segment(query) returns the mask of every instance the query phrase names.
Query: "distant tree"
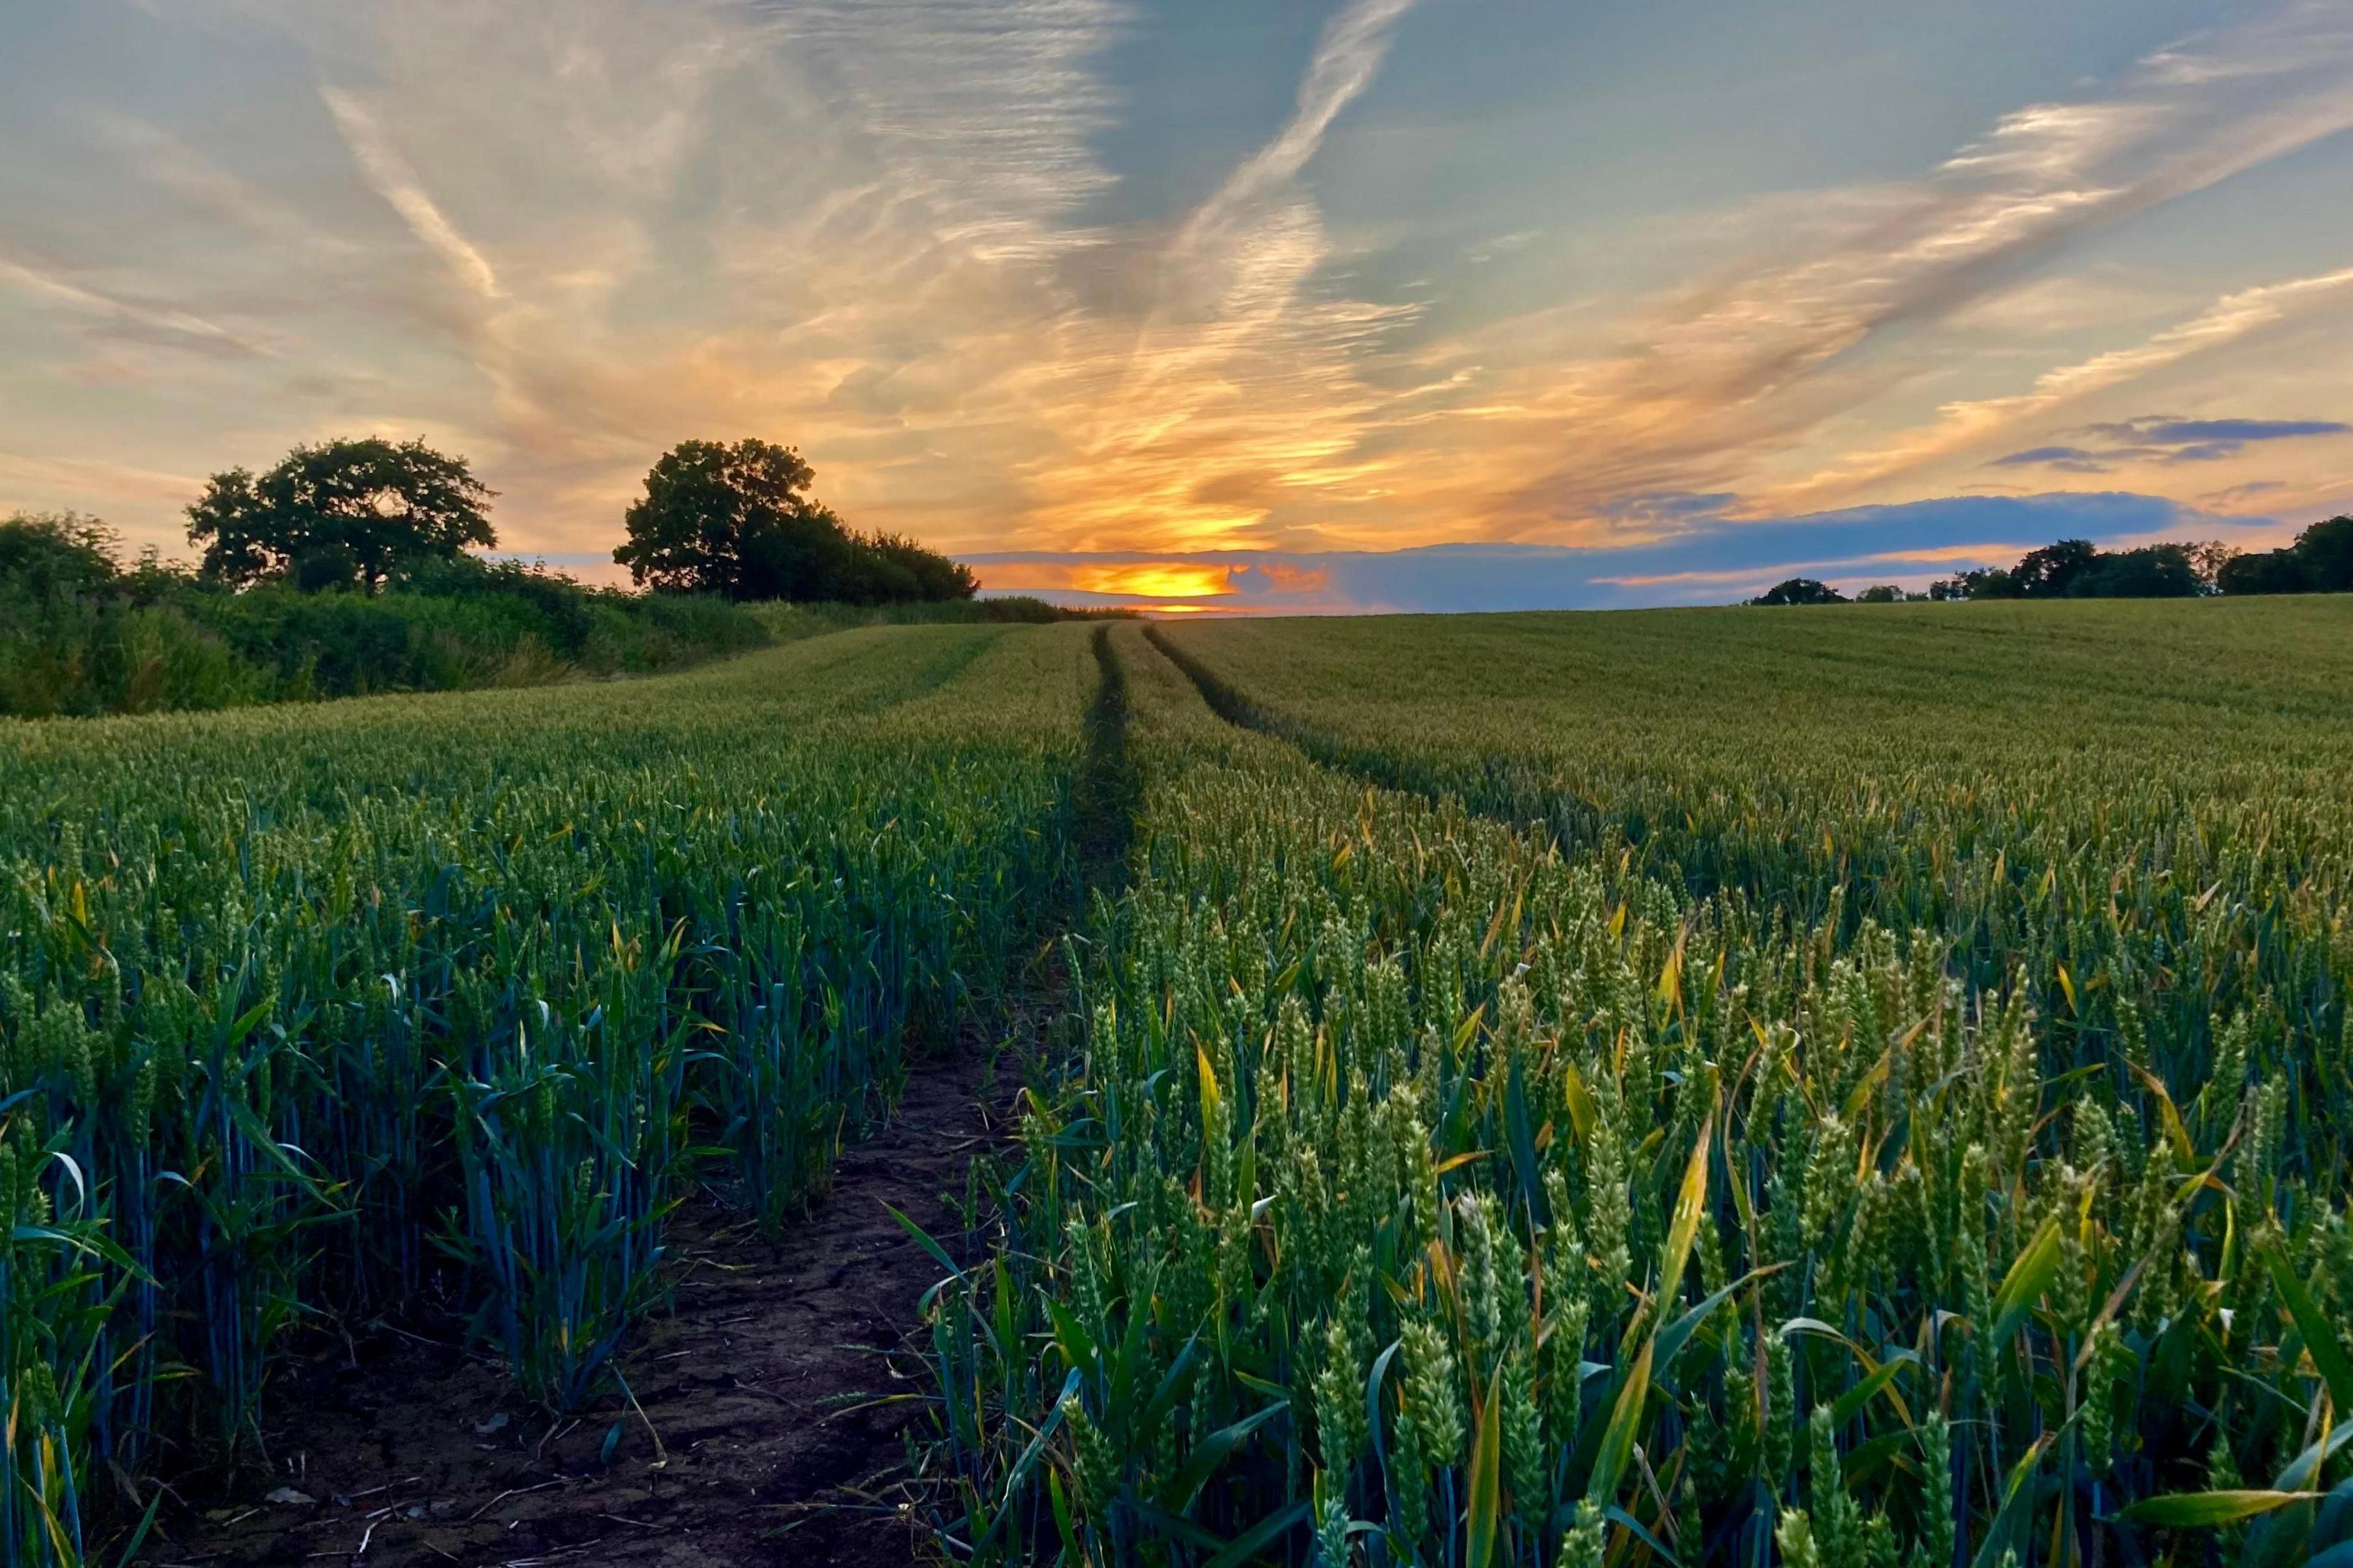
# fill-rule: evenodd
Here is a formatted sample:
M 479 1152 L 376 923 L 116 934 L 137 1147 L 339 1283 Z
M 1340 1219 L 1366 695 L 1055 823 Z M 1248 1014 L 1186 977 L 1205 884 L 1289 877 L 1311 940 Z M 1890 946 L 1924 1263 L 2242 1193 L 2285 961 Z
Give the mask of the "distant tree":
M 2100 552 L 2090 568 L 2075 575 L 2071 584 L 2071 596 L 2112 598 L 2195 597 L 2205 592 L 2192 546 L 2178 542 L 2155 544 L 2120 552 Z
M 37 599 L 87 597 L 111 590 L 121 574 L 116 557 L 120 537 L 95 518 L 70 512 L 19 513 L 0 523 L 0 585 Z
M 801 597 L 790 588 L 831 575 L 849 551 L 839 522 L 807 493 L 814 472 L 795 450 L 754 438 L 733 444 L 691 439 L 663 454 L 645 479 L 645 495 L 624 514 L 628 542 L 613 552 L 638 584 L 668 592 L 713 594 L 739 599 Z
M 2293 547 L 2316 591 L 2327 593 L 2353 592 L 2353 516 L 2338 516 L 2313 524 L 2303 531 Z
M 202 570 L 206 577 L 238 587 L 274 578 L 308 589 L 356 584 L 373 594 L 395 570 L 419 560 L 458 557 L 467 547 L 497 542 L 485 509 L 494 493 L 474 478 L 465 459 L 436 452 L 420 439 L 399 444 L 370 437 L 300 447 L 259 477 L 241 468 L 214 476 L 203 499 L 187 509 L 189 540 L 205 547 Z
M 1843 595 L 1818 580 L 1799 577 L 1786 580 L 1748 603 L 1752 605 L 1775 606 L 1840 604 L 1847 602 Z
M 1855 598 L 1855 603 L 1877 604 L 1904 602 L 1905 595 L 1900 586 L 1894 584 L 1876 584 L 1864 588 Z
M 2026 596 L 2022 583 L 2014 572 L 1995 568 L 1980 568 L 1964 572 L 1956 579 L 1960 590 L 1957 596 L 1971 599 L 2013 599 Z
M 794 449 L 751 438 L 733 444 L 691 439 L 663 454 L 646 478 L 645 493 L 624 515 L 628 542 L 614 552 L 637 584 L 669 592 L 715 594 L 740 600 L 826 600 L 860 604 L 969 598 L 978 586 L 967 568 L 902 538 L 858 536 L 809 493 L 814 472 Z
M 2239 552 L 2236 547 L 2221 541 L 2205 541 L 2185 545 L 2204 591 L 2211 594 L 2220 592 L 2221 573 Z
M 2219 591 L 2227 595 L 2299 594 L 2312 592 L 2313 584 L 2302 559 L 2292 548 L 2276 551 L 2247 552 L 2237 555 L 2222 565 L 2216 579 Z
M 2091 542 L 2071 538 L 2029 552 L 2007 575 L 2016 589 L 2016 597 L 2048 598 L 2074 596 L 2079 581 L 2094 569 L 2100 554 Z
M 2227 560 L 2216 574 L 2216 586 L 2226 595 L 2294 594 L 2321 592 L 2353 592 L 2353 516 L 2340 516 L 2309 525 L 2291 545 L 2277 551 L 2243 553 Z
M 2249 588 L 2249 583 L 2275 581 L 2284 567 L 2274 567 L 2264 558 L 2241 556 L 2221 542 L 2170 542 L 2105 552 L 2084 540 L 2064 540 L 2027 552 L 2011 569 L 1977 568 L 1932 584 L 1926 596 L 1936 600 L 2086 597 L 2188 597 L 2220 592 L 2284 591 Z

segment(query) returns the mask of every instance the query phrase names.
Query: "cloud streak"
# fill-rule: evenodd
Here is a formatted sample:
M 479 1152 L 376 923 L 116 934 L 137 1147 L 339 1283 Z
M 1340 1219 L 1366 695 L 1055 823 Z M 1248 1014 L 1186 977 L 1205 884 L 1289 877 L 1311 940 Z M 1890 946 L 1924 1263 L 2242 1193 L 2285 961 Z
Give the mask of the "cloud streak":
M 1234 172 L 1217 195 L 1197 211 L 1186 228 L 1188 237 L 1215 229 L 1252 203 L 1273 195 L 1298 176 L 1321 146 L 1341 112 L 1371 85 L 1389 47 L 1394 26 L 1412 6 L 1415 0 L 1353 0 L 1326 25 L 1297 92 L 1295 110 L 1280 132 Z
M 1075 334 L 1063 394 L 1076 415 L 1077 439 L 1037 466 L 1021 536 L 1093 541 L 1148 539 L 1177 545 L 1261 542 L 1266 517 L 1293 498 L 1357 486 L 1367 470 L 1347 458 L 1381 402 L 1358 376 L 1357 356 L 1406 311 L 1348 300 L 1318 285 L 1334 252 L 1316 206 L 1297 182 L 1345 110 L 1371 87 L 1411 0 L 1351 0 L 1324 27 L 1299 84 L 1289 119 L 1179 224 L 1166 247 L 1149 260 L 1151 309 L 1131 337 L 1111 329 Z
M 2105 473 L 2128 463 L 2144 462 L 2169 465 L 2219 461 L 2237 457 L 2253 444 L 2353 433 L 2353 424 L 2328 420 L 2182 419 L 2159 416 L 2087 426 L 2072 434 L 2099 438 L 2099 446 L 2050 445 L 2014 452 L 1991 459 L 1989 467 L 2011 468 L 2044 467 L 2068 472 Z
M 1804 483 L 1783 490 L 1785 497 L 1832 493 L 1890 479 L 1980 445 L 2017 426 L 2110 389 L 2126 386 L 2198 354 L 2242 340 L 2306 312 L 2353 299 L 2353 268 L 2251 288 L 2223 297 L 2192 318 L 2138 342 L 2043 373 L 2026 393 L 1947 405 L 1935 422 L 1875 449 L 1857 454 Z
M 1341 552 L 1454 540 L 1629 550 L 1691 539 L 1721 550 L 1746 527 L 1973 488 L 2097 481 L 2309 510 L 2353 484 L 2327 455 L 2344 405 L 2325 353 L 2353 320 L 2353 273 L 2307 252 L 2174 268 L 2082 259 L 2086 243 L 2130 251 L 2137 223 L 2353 126 L 2353 27 L 2337 4 L 2274 4 L 2053 101 L 2021 101 L 1894 177 L 1765 191 L 1585 234 L 1580 180 L 1562 179 L 1564 212 L 1513 211 L 1461 240 L 1427 216 L 1445 176 L 1410 174 L 1367 203 L 1366 150 L 1481 148 L 1479 81 L 1433 105 L 1414 0 L 1326 0 L 1295 64 L 1269 71 L 1249 130 L 1172 186 L 1207 195 L 1152 209 L 1132 196 L 1115 134 L 1133 108 L 1113 46 L 1201 24 L 1157 0 L 161 0 L 120 27 L 155 27 L 213 65 L 142 99 L 85 81 L 55 111 L 106 160 L 91 209 L 0 146 L 0 307 L 40 345 L 0 370 L 16 451 L 55 446 L 58 463 L 0 471 L 0 503 L 64 504 L 132 430 L 142 472 L 202 472 L 331 433 L 421 434 L 470 456 L 501 490 L 505 540 L 522 552 L 608 549 L 622 508 L 656 453 L 681 437 L 756 434 L 799 444 L 845 515 L 955 550 Z M 1606 146 L 1514 149 L 1571 169 Z M 1594 251 L 1623 253 L 1622 282 L 1580 276 Z
M 263 352 L 259 342 L 185 309 L 134 300 L 76 282 L 55 268 L 13 255 L 0 244 L 0 279 L 27 293 L 53 301 L 116 331 L 129 330 L 148 340 L 216 353 L 255 354 Z
M 496 273 L 487 259 L 446 216 L 384 134 L 375 119 L 351 93 L 323 86 L 319 94 L 332 114 L 356 163 L 375 189 L 406 222 L 419 240 L 443 258 L 454 274 L 485 299 L 497 299 L 502 294 Z
M 2307 4 L 2151 57 L 2106 97 L 2021 108 L 1914 183 L 1816 194 L 1816 212 L 1788 258 L 1655 301 L 1616 354 L 1545 366 L 1499 399 L 1498 421 L 1588 429 L 1616 453 L 1609 462 L 1556 467 L 1505 498 L 1490 514 L 1499 531 L 1573 527 L 1605 514 L 1614 492 L 1677 477 L 1736 481 L 1796 451 L 1857 405 L 1893 395 L 1913 367 L 1871 356 L 1901 334 L 1932 329 L 2014 284 L 2021 270 L 2068 244 L 2353 126 L 2353 33 L 2339 8 Z M 2042 374 L 2031 394 L 1957 403 L 1928 430 L 1832 459 L 1795 479 L 1754 488 L 1784 508 L 1858 496 L 2060 405 L 2144 376 L 2331 297 L 2346 277 L 2333 272 L 2243 290 L 2141 343 Z

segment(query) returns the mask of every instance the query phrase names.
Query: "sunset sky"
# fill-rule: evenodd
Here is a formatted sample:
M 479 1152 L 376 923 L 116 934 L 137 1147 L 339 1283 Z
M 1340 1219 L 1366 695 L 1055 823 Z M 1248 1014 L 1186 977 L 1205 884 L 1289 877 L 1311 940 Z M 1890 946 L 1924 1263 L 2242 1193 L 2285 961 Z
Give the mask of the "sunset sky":
M 605 578 L 625 507 L 656 455 L 682 437 L 757 436 L 799 447 L 839 512 L 974 560 L 989 587 L 1199 609 L 1450 608 L 1728 601 L 1789 574 L 1912 584 L 2063 535 L 2274 542 L 2353 500 L 2353 2 L 2218 5 L 2212 0 L 0 0 L 0 508 L 74 508 L 172 552 L 204 475 L 336 434 L 418 435 L 476 463 L 507 548 Z

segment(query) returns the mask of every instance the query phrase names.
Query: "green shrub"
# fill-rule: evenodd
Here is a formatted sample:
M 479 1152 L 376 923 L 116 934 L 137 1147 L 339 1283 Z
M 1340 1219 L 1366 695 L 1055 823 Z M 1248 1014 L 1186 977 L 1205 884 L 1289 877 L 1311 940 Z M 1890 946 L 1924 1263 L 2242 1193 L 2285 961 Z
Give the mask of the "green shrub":
M 551 573 L 468 557 L 412 563 L 393 573 L 381 593 L 344 585 L 314 592 L 280 580 L 237 591 L 147 556 L 125 571 L 115 535 L 93 521 L 62 514 L 17 517 L 0 523 L 0 714 L 30 717 L 217 708 L 239 703 L 538 683 L 579 675 L 648 674 L 762 646 L 772 639 L 755 614 L 722 601 L 591 588 Z

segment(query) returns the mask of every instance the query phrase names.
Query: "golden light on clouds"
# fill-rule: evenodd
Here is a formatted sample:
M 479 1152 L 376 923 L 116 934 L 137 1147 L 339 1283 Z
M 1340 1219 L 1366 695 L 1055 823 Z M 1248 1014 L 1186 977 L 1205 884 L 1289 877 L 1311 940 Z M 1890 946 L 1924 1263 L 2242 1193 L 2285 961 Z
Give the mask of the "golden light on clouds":
M 1282 563 L 1261 563 L 1252 567 L 1276 592 L 1304 595 L 1324 592 L 1330 584 L 1329 570 L 1300 567 Z
M 799 447 L 844 519 L 964 555 L 1029 554 L 982 572 L 988 587 L 1235 610 L 1261 595 L 1323 596 L 1291 567 L 1175 559 L 1216 550 L 1306 554 L 1474 542 L 1629 547 L 1725 523 L 1984 493 L 2125 492 L 2283 518 L 2344 504 L 2352 471 L 2330 436 L 2158 450 L 2110 440 L 2090 460 L 2026 461 L 2138 419 L 2353 422 L 2340 366 L 2353 338 L 2353 281 L 2336 230 L 2243 245 L 2192 267 L 2128 237 L 2211 186 L 2353 128 L 2353 40 L 2337 5 L 2254 0 L 2238 19 L 2029 101 L 1890 172 L 1877 157 L 1664 208 L 1540 206 L 1534 176 L 1580 150 L 1524 145 L 1496 189 L 1431 196 L 1495 129 L 1483 100 L 1417 118 L 1409 148 L 1386 94 L 1436 22 L 1416 0 L 1329 0 L 1293 11 L 1322 23 L 1300 70 L 1196 162 L 1201 181 L 1145 196 L 1104 132 L 1149 126 L 1110 63 L 1145 9 L 1123 0 L 607 0 L 237 2 L 231 8 L 284 51 L 172 18 L 224 0 L 142 6 L 137 58 L 216 51 L 217 88 L 116 104 L 106 74 L 60 85 L 55 158 L 72 157 L 70 203 L 47 185 L 42 146 L 0 147 L 1 238 L 0 504 L 103 512 L 138 542 L 178 549 L 198 476 L 335 434 L 419 435 L 469 458 L 499 491 L 501 543 L 581 570 L 607 555 L 649 463 L 678 439 L 754 435 Z M 269 101 L 300 175 L 218 129 L 240 95 Z M 1037 556 L 1112 554 L 1055 574 Z

